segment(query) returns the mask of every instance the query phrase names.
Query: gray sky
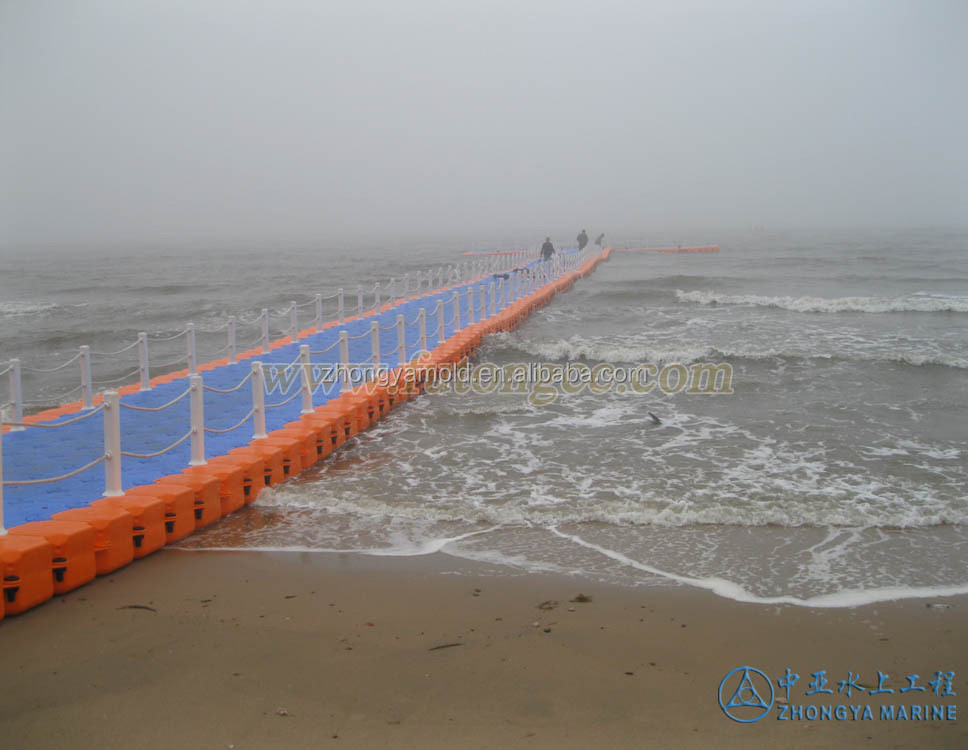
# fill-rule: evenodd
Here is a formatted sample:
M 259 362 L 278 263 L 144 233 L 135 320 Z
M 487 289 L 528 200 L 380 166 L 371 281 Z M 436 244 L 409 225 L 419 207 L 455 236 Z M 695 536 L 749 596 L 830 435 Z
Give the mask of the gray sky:
M 0 0 L 0 246 L 143 241 L 314 241 L 320 238 L 448 233 L 542 234 L 586 227 L 619 233 L 688 226 L 965 225 L 968 202 L 968 50 L 968 3 L 939 1 L 803 2 L 432 1 L 184 0 Z

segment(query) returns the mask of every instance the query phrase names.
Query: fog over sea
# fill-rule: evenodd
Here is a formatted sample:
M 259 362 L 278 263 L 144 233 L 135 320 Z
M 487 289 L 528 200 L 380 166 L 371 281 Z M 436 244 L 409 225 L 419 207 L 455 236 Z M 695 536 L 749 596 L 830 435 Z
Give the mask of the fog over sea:
M 182 542 L 191 549 L 335 550 L 380 555 L 444 554 L 501 564 L 512 574 L 551 571 L 633 586 L 692 584 L 744 601 L 839 606 L 899 597 L 968 591 L 968 458 L 968 232 L 923 229 L 902 231 L 735 231 L 714 236 L 628 237 L 629 245 L 721 244 L 719 254 L 619 253 L 512 333 L 489 336 L 473 361 L 614 364 L 724 363 L 732 366 L 732 394 L 583 392 L 537 407 L 525 395 L 443 393 L 413 400 L 304 475 L 261 494 L 257 503 Z M 282 335 L 287 304 L 365 284 L 460 260 L 460 251 L 537 247 L 537 236 L 276 250 L 252 247 L 15 252 L 0 257 L 0 361 L 17 356 L 29 367 L 51 369 L 88 343 L 95 352 L 95 379 L 104 385 L 138 367 L 136 350 L 109 357 L 144 331 L 156 336 L 175 334 L 195 322 L 201 359 L 212 359 L 223 345 L 226 315 L 238 315 L 240 349 L 257 341 L 260 308 L 274 310 L 273 332 Z M 73 366 L 55 373 L 25 375 L 25 397 L 35 409 L 76 398 L 77 372 Z M 184 340 L 176 339 L 151 351 L 158 366 L 180 357 Z

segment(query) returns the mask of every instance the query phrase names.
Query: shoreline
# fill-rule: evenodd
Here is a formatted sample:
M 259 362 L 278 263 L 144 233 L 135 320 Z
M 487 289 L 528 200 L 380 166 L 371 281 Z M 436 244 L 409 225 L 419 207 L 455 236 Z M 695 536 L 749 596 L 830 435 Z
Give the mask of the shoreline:
M 0 669 L 6 676 L 0 708 L 0 735 L 14 747 L 170 747 L 174 741 L 188 747 L 522 747 L 763 746 L 842 747 L 888 739 L 896 746 L 964 747 L 968 734 L 959 721 L 777 720 L 779 703 L 762 722 L 743 724 L 730 720 L 717 703 L 717 690 L 726 673 L 748 664 L 775 678 L 789 668 L 802 676 L 791 692 L 790 704 L 871 705 L 876 715 L 881 703 L 933 705 L 959 702 L 931 692 L 898 695 L 907 674 L 918 673 L 924 686 L 936 670 L 954 671 L 952 692 L 968 695 L 968 669 L 961 635 L 968 624 L 968 596 L 947 597 L 939 608 L 922 598 L 835 609 L 741 603 L 683 586 L 620 587 L 568 576 L 508 573 L 506 568 L 437 554 L 406 558 L 333 553 L 197 552 L 168 549 L 0 624 Z M 826 670 L 833 693 L 820 702 L 803 695 L 813 671 Z M 850 671 L 857 675 L 865 695 L 839 696 L 836 685 Z M 895 694 L 868 696 L 881 671 Z M 592 601 L 572 602 L 580 593 Z

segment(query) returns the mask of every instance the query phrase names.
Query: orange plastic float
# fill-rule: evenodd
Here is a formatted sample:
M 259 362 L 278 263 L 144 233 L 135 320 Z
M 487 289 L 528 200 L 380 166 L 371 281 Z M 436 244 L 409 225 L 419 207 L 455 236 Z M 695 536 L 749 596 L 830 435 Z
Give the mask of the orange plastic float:
M 192 481 L 196 478 L 215 478 L 218 482 L 219 508 L 219 517 L 231 513 L 245 505 L 244 492 L 244 470 L 236 464 L 228 463 L 222 463 L 214 464 L 209 462 L 203 465 L 191 466 L 184 469 L 179 476 L 188 478 Z
M 179 474 L 163 477 L 153 484 L 162 487 L 173 485 L 182 488 L 189 488 L 193 495 L 193 510 L 195 529 L 199 529 L 209 525 L 221 517 L 220 482 L 218 476 L 199 474 L 192 475 Z
M 330 454 L 339 443 L 341 432 L 335 419 L 324 416 L 318 416 L 314 414 L 304 415 L 298 420 L 287 423 L 285 429 L 309 430 L 313 435 L 312 448 L 315 452 L 315 461 L 321 460 Z
M 164 503 L 164 521 L 165 541 L 169 544 L 177 541 L 187 536 L 195 530 L 194 503 L 194 491 L 189 487 L 172 484 L 157 484 L 137 486 L 125 490 L 125 497 L 137 499 L 143 497 L 149 500 L 158 499 Z
M 8 529 L 8 534 L 42 539 L 49 543 L 52 550 L 52 571 L 53 593 L 61 595 L 93 580 L 97 573 L 95 554 L 95 531 L 89 524 L 75 521 L 39 521 L 25 524 Z
M 269 433 L 267 437 L 267 441 L 278 440 L 283 441 L 294 440 L 298 452 L 299 468 L 294 474 L 311 467 L 318 461 L 317 434 L 315 430 L 309 426 L 298 424 L 294 426 L 287 426 Z
M 118 497 L 104 498 L 89 503 L 92 508 L 113 507 L 122 509 L 131 515 L 133 520 L 133 529 L 132 534 L 134 559 L 144 557 L 163 547 L 167 541 L 165 528 L 166 510 L 165 504 L 160 498 L 143 495 L 130 495 L 126 494 Z
M 251 446 L 267 446 L 282 449 L 282 457 L 283 479 L 287 479 L 299 473 L 302 469 L 301 455 L 302 449 L 300 439 L 294 436 L 273 436 L 271 432 L 267 437 L 253 440 Z
M 238 455 L 214 457 L 208 460 L 208 465 L 217 467 L 223 465 L 238 466 L 243 472 L 243 499 L 245 504 L 250 504 L 256 499 L 263 488 L 267 485 L 265 460 L 260 456 L 253 454 L 238 454 Z
M 230 450 L 226 457 L 233 459 L 238 457 L 243 460 L 247 458 L 254 457 L 261 459 L 263 466 L 264 486 L 272 486 L 285 480 L 286 476 L 284 463 L 285 457 L 285 451 L 281 448 L 269 445 L 255 445 L 251 444 Z
M 4 611 L 9 615 L 14 615 L 47 601 L 53 596 L 53 548 L 46 538 L 8 534 L 0 538 L 0 586 L 2 590 L 0 609 L 0 618 Z
M 94 549 L 97 575 L 105 575 L 131 562 L 134 558 L 134 516 L 119 506 L 103 505 L 98 507 L 77 508 L 56 513 L 52 516 L 52 521 L 79 522 L 89 525 L 94 531 Z

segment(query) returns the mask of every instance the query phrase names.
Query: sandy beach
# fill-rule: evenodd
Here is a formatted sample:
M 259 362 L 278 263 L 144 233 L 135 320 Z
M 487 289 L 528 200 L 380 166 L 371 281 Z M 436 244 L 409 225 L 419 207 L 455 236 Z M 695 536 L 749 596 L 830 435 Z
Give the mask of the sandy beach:
M 937 670 L 955 671 L 952 692 L 968 695 L 964 642 L 968 599 L 917 600 L 829 610 L 739 604 L 711 594 L 679 587 L 617 588 L 568 577 L 526 575 L 438 555 L 419 558 L 381 558 L 320 553 L 204 553 L 167 550 L 0 625 L 0 671 L 4 674 L 0 715 L 4 748 L 144 748 L 405 747 L 422 748 L 753 747 L 966 747 L 968 735 L 960 715 L 956 721 L 877 721 L 881 704 L 958 704 L 959 697 L 938 697 L 927 684 Z M 760 722 L 745 724 L 728 719 L 716 699 L 725 674 L 748 664 L 777 680 L 789 668 L 801 677 L 791 690 L 790 704 L 871 705 L 876 720 L 779 720 L 780 702 Z M 804 697 L 812 671 L 826 670 L 832 695 Z M 850 669 L 860 687 L 849 700 L 837 688 Z M 870 696 L 880 670 L 896 693 Z M 913 672 L 927 691 L 898 695 Z

